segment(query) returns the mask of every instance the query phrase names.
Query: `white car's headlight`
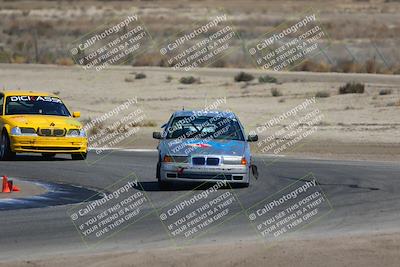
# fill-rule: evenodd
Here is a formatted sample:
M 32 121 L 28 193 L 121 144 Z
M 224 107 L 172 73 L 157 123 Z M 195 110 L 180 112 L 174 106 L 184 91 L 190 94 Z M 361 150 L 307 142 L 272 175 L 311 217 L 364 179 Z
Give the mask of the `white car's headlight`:
M 85 130 L 81 129 L 72 129 L 68 131 L 66 135 L 68 137 L 86 137 L 86 133 Z

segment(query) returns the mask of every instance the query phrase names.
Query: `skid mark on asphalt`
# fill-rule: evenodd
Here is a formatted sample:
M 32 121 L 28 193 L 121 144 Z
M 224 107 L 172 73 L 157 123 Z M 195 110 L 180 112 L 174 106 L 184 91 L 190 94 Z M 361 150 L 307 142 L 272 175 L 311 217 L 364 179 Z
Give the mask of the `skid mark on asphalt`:
M 322 183 L 318 181 L 316 181 L 317 184 L 321 186 L 343 186 L 351 188 L 362 189 L 374 191 L 379 190 L 381 189 L 376 187 L 361 186 L 357 184 L 353 184 L 337 183 Z M 297 178 L 281 176 L 277 176 L 280 178 L 297 181 L 299 179 Z M 301 179 L 306 182 L 311 182 L 311 180 L 307 179 Z

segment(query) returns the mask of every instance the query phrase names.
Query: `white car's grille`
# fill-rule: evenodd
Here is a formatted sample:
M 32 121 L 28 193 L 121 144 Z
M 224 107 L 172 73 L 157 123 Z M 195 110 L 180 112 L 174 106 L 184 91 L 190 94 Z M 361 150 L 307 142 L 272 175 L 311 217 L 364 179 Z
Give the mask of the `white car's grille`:
M 193 157 L 192 160 L 192 164 L 195 165 L 203 165 L 214 166 L 218 166 L 220 161 L 220 159 L 215 157 Z

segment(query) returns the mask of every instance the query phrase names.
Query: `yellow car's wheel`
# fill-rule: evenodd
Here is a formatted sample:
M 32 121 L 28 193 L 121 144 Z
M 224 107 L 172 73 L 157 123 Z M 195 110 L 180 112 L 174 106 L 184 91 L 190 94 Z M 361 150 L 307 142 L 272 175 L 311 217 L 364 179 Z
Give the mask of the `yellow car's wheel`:
M 15 153 L 11 151 L 10 141 L 8 135 L 6 131 L 3 131 L 3 132 L 0 139 L 0 160 L 10 160 L 14 158 L 15 154 Z

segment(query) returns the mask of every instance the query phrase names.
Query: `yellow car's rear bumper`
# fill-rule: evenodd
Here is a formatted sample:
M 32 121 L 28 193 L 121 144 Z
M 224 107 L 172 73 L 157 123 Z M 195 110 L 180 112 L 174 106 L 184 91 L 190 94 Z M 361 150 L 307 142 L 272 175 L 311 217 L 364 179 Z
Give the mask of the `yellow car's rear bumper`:
M 11 150 L 16 153 L 49 153 L 70 154 L 87 153 L 87 138 L 77 137 L 53 137 L 31 136 L 10 136 Z

